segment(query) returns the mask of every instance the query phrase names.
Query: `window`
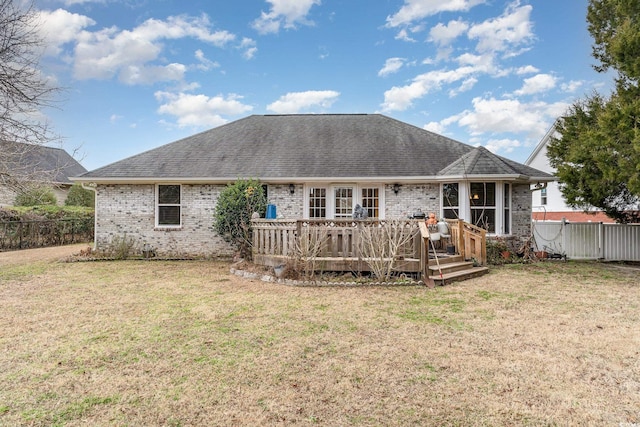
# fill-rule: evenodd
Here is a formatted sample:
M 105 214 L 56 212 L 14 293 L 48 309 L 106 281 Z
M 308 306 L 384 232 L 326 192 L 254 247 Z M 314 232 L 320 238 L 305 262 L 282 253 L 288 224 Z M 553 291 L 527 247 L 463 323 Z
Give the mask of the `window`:
M 362 206 L 367 212 L 369 218 L 379 218 L 379 200 L 379 188 L 362 188 Z
M 304 213 L 306 219 L 352 219 L 356 204 L 361 205 L 365 209 L 369 218 L 379 219 L 384 218 L 384 194 L 383 187 L 370 184 L 366 184 L 362 186 L 355 184 L 317 184 L 307 187 L 305 197 L 305 202 L 306 209 Z
M 503 203 L 504 210 L 503 227 L 503 234 L 511 234 L 510 225 L 510 217 L 511 185 L 506 183 L 504 184 L 503 193 L 504 191 L 503 198 L 504 202 Z
M 449 219 L 459 219 L 459 190 L 458 183 L 449 183 L 447 184 L 443 184 L 442 189 L 442 196 L 443 212 L 444 218 Z
M 309 199 L 309 219 L 319 219 L 326 218 L 326 188 L 310 188 Z
M 470 192 L 469 197 L 470 201 L 471 223 L 486 230 L 490 233 L 496 233 L 496 187 L 495 183 L 489 182 L 472 182 L 470 185 Z
M 334 218 L 338 219 L 341 218 L 351 218 L 353 211 L 354 207 L 353 198 L 353 187 L 335 187 L 334 190 L 334 199 L 335 203 Z
M 542 188 L 540 193 L 541 197 L 541 205 L 547 205 L 547 188 L 545 187 L 546 188 Z
M 181 185 L 157 185 L 157 206 L 156 221 L 158 226 L 167 226 L 172 227 L 181 225 Z

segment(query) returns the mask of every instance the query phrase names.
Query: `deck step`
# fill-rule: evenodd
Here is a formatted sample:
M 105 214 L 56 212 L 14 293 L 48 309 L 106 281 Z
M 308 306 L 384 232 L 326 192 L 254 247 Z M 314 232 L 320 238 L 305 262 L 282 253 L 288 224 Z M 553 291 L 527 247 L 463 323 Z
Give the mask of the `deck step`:
M 439 270 L 442 270 L 443 274 L 445 273 L 449 273 L 457 271 L 466 270 L 474 266 L 472 262 L 458 261 L 457 262 L 441 263 L 439 267 L 437 263 L 429 263 L 430 276 L 431 275 L 439 274 Z
M 434 280 L 436 284 L 441 285 L 449 284 L 449 283 L 466 280 L 484 275 L 488 272 L 488 267 L 471 267 L 466 269 L 449 272 L 442 271 L 442 277 L 437 270 L 429 277 Z

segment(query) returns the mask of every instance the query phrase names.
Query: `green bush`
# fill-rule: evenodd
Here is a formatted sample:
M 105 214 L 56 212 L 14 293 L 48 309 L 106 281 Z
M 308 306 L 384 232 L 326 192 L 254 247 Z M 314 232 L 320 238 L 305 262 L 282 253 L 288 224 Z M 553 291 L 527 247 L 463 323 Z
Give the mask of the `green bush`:
M 94 192 L 90 190 L 83 188 L 81 184 L 77 183 L 72 185 L 68 193 L 65 203 L 66 206 L 80 206 L 89 207 L 93 208 L 95 204 L 94 196 Z
M 241 256 L 247 259 L 251 256 L 252 235 L 251 218 L 254 212 L 258 212 L 262 217 L 266 210 L 266 198 L 262 186 L 258 180 L 237 180 L 236 182 L 227 186 L 221 193 L 214 212 L 214 228 L 225 240 L 235 245 L 239 251 Z
M 55 219 L 88 219 L 94 217 L 94 209 L 85 207 L 72 206 L 42 205 L 40 206 L 16 206 L 9 208 L 4 208 L 0 209 L 0 220 L 32 220 Z
M 50 205 L 57 205 L 57 200 L 55 194 L 51 188 L 44 186 L 34 186 L 16 195 L 15 206 L 27 206 Z

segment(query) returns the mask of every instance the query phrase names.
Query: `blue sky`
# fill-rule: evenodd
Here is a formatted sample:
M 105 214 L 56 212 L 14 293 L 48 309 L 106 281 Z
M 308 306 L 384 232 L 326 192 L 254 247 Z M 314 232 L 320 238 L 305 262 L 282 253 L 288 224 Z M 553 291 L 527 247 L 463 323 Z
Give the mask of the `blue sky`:
M 595 90 L 607 93 L 612 78 L 592 70 L 591 43 L 585 20 L 587 0 L 538 1 L 456 0 L 212 0 L 36 0 L 48 49 L 42 59 L 43 71 L 66 90 L 57 109 L 46 111 L 56 132 L 63 137 L 65 150 L 77 153 L 82 164 L 90 170 L 189 135 L 254 114 L 327 113 L 380 113 L 473 145 L 482 145 L 503 156 L 523 162 L 554 121 L 574 101 Z

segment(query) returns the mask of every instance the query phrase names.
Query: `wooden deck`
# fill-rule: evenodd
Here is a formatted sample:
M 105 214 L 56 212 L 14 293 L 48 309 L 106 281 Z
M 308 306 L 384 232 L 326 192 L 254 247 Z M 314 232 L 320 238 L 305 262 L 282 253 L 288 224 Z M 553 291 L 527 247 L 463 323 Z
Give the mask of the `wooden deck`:
M 259 265 L 274 267 L 283 265 L 294 259 L 312 265 L 312 269 L 316 271 L 357 272 L 372 272 L 372 262 L 387 262 L 396 274 L 408 273 L 418 275 L 425 279 L 435 275 L 441 277 L 440 270 L 434 274 L 435 254 L 433 248 L 429 241 L 430 234 L 423 220 L 392 220 L 388 221 L 366 220 L 305 220 L 257 219 L 252 221 L 253 233 L 253 262 Z M 446 241 L 454 246 L 457 262 L 469 267 L 473 263 L 465 261 L 472 259 L 481 264 L 486 264 L 486 232 L 462 221 L 448 221 L 451 234 Z M 446 265 L 445 244 L 437 255 Z M 366 254 L 377 253 L 382 255 L 374 259 Z M 456 266 L 457 270 L 461 270 L 460 266 Z M 392 249 L 386 250 L 389 245 Z

